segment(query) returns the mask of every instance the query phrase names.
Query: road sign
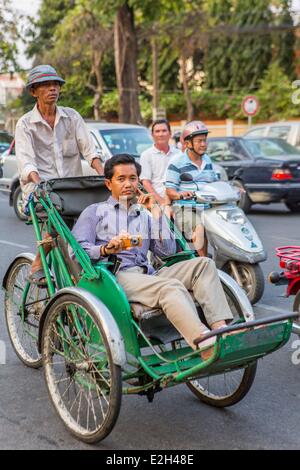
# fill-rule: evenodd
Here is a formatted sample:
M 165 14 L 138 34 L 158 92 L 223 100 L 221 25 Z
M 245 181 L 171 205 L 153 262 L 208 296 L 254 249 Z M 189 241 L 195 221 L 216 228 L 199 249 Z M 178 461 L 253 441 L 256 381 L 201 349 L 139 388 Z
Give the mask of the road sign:
M 244 98 L 242 104 L 242 109 L 244 113 L 248 116 L 252 116 L 256 115 L 259 110 L 260 105 L 258 100 L 257 97 L 249 95 Z
M 152 116 L 153 120 L 162 119 L 166 119 L 166 109 L 164 108 L 152 108 Z

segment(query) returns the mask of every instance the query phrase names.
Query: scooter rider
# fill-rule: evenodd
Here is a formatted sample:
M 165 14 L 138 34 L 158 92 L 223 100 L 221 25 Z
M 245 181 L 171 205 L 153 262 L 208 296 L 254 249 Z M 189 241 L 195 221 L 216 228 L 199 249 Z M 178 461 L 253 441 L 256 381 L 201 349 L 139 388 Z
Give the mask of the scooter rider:
M 211 161 L 206 153 L 208 129 L 204 123 L 200 121 L 191 121 L 185 125 L 182 134 L 182 138 L 185 144 L 185 152 L 179 156 L 175 156 L 171 161 L 167 169 L 165 186 L 167 195 L 173 203 L 175 221 L 179 228 L 186 235 L 187 240 L 192 241 L 200 257 L 201 256 L 207 256 L 207 242 L 201 216 L 201 212 L 196 212 L 192 205 L 181 205 L 180 200 L 188 200 L 193 198 L 193 191 L 185 191 L 182 182 L 181 176 L 188 173 L 192 177 L 191 180 L 197 182 L 213 182 L 218 180 L 219 176 L 214 169 Z

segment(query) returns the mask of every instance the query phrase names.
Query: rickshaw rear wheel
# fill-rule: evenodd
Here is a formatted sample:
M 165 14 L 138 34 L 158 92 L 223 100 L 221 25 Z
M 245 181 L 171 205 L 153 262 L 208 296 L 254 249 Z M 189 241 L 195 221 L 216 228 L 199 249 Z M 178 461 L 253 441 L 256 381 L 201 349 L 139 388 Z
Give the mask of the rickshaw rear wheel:
M 28 278 L 30 272 L 32 260 L 28 257 L 17 258 L 10 268 L 7 278 L 5 296 L 5 315 L 8 332 L 12 345 L 17 355 L 22 362 L 29 367 L 34 368 L 38 368 L 42 366 L 42 357 L 38 349 L 38 333 L 40 317 L 46 303 L 47 291 L 29 283 Z M 27 294 L 23 304 L 23 293 L 26 288 Z
M 114 364 L 108 340 L 100 320 L 99 315 L 91 305 L 81 297 L 74 294 L 65 294 L 58 298 L 50 308 L 45 321 L 42 334 L 42 353 L 44 361 L 44 373 L 49 394 L 52 402 L 59 416 L 69 431 L 80 440 L 90 444 L 102 440 L 112 431 L 120 411 L 122 391 L 121 368 Z
M 250 389 L 253 383 L 256 373 L 257 363 L 255 362 L 244 368 L 225 372 L 217 375 L 213 375 L 202 378 L 192 380 L 186 383 L 188 387 L 199 400 L 214 407 L 226 407 L 234 405 L 243 399 Z M 223 288 L 228 302 L 234 317 L 234 319 L 239 318 L 245 319 L 244 318 L 240 305 L 233 293 L 223 284 Z

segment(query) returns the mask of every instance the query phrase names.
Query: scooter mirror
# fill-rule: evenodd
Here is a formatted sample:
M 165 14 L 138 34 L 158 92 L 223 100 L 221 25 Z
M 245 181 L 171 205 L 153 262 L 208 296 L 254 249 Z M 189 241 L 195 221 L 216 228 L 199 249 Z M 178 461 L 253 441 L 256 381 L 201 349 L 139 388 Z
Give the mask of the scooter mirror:
M 180 180 L 185 182 L 189 182 L 193 181 L 193 177 L 188 173 L 182 173 L 184 174 L 180 175 Z

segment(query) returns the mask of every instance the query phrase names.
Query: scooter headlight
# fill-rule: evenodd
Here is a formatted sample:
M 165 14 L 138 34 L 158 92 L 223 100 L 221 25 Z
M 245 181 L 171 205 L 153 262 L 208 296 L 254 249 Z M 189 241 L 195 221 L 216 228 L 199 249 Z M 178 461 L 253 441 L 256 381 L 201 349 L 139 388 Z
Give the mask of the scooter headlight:
M 246 221 L 244 213 L 240 210 L 236 208 L 237 209 L 227 210 L 217 210 L 217 214 L 221 217 L 226 221 L 230 223 L 242 225 L 246 223 Z

